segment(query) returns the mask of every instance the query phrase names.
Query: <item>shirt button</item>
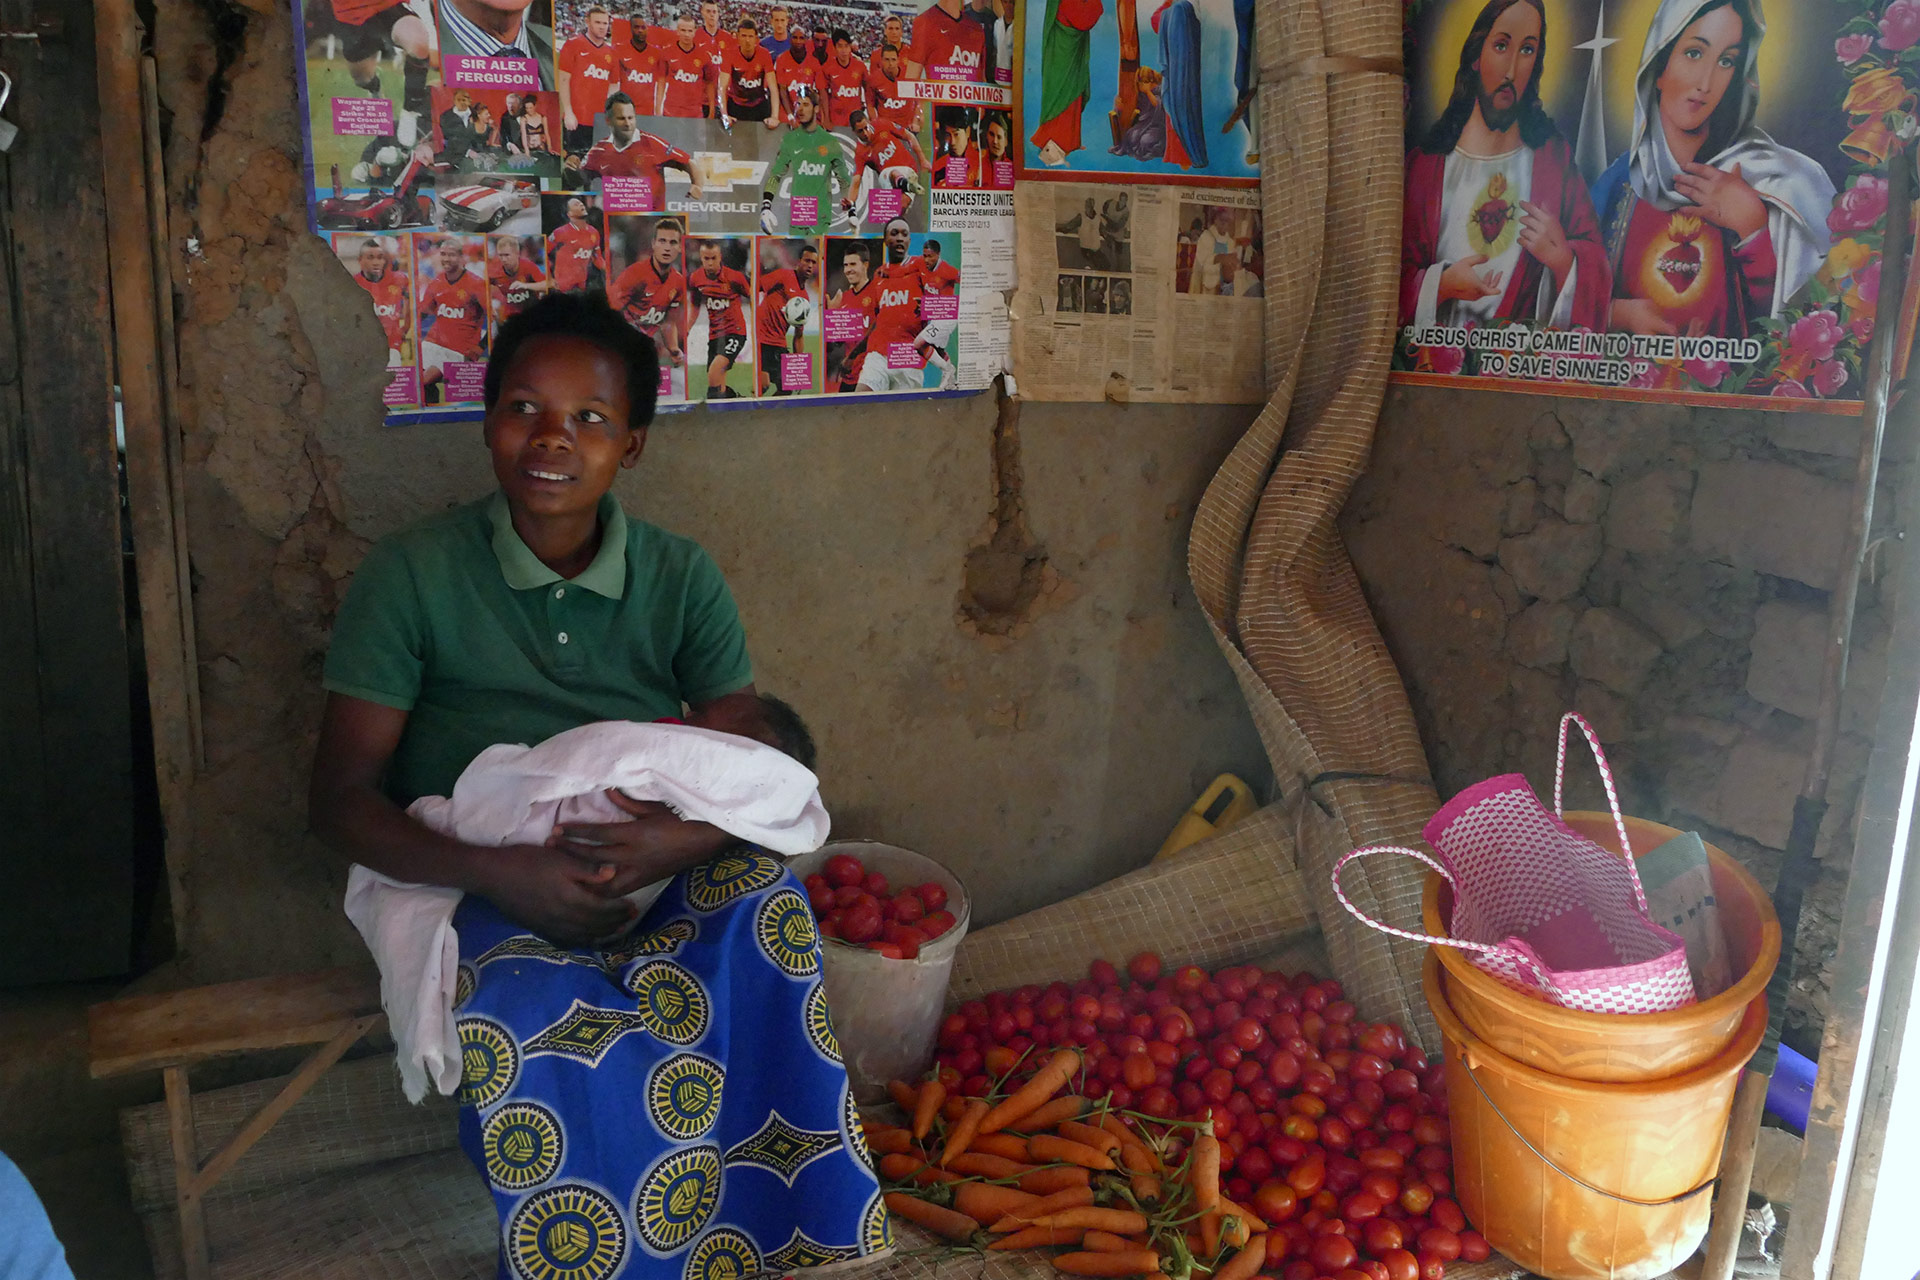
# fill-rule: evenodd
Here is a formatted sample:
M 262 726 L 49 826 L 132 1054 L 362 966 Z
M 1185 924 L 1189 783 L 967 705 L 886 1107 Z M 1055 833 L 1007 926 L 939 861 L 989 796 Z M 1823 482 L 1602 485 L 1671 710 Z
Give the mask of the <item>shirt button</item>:
M 565 587 L 557 587 L 554 593 L 554 599 L 562 599 L 565 595 Z
M 558 643 L 564 645 L 569 642 L 569 638 L 567 632 L 560 632 L 557 636 Z

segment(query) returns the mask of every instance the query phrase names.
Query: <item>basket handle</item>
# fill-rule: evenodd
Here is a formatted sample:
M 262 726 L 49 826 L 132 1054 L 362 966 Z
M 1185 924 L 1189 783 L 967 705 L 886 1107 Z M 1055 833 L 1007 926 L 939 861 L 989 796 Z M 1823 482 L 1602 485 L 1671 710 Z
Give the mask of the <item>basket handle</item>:
M 1398 854 L 1414 858 L 1432 868 L 1457 889 L 1457 883 L 1449 870 L 1434 859 L 1414 849 L 1395 846 L 1372 846 L 1353 849 L 1341 857 L 1334 867 L 1330 877 L 1335 895 L 1346 910 L 1363 923 L 1379 931 L 1405 939 L 1426 944 L 1452 946 L 1528 963 L 1524 955 L 1510 948 L 1443 936 L 1412 932 L 1388 925 L 1365 914 L 1345 894 L 1340 883 L 1341 872 L 1348 863 L 1364 856 L 1382 853 Z
M 1564 818 L 1563 795 L 1569 724 L 1577 724 L 1586 740 L 1594 757 L 1603 785 L 1620 844 L 1622 858 L 1626 865 L 1640 911 L 1650 915 L 1650 907 L 1637 871 L 1635 856 L 1628 836 L 1612 770 L 1597 735 L 1585 718 L 1577 712 L 1569 711 L 1563 716 L 1559 729 L 1554 794 L 1554 811 L 1556 817 Z

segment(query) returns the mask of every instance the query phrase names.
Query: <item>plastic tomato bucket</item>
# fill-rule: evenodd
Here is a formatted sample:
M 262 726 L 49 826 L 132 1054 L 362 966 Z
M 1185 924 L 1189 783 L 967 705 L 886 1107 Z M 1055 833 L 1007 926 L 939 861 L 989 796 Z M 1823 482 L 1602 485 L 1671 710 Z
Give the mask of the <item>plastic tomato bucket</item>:
M 832 1020 L 856 1101 L 870 1103 L 886 1100 L 886 1083 L 892 1079 L 913 1080 L 925 1073 L 933 1058 L 955 954 L 969 926 L 970 899 L 963 885 L 949 870 L 925 856 L 896 846 L 866 841 L 838 841 L 788 860 L 789 869 L 801 880 L 821 870 L 828 859 L 844 852 L 860 859 L 870 871 L 881 872 L 894 887 L 936 881 L 948 890 L 946 908 L 955 918 L 954 927 L 921 947 L 917 959 L 893 960 L 861 946 L 822 937 L 823 979 Z
M 1760 1043 L 1767 1021 L 1764 995 L 1749 1003 L 1733 1040 L 1706 1063 L 1668 1079 L 1631 1083 L 1595 1083 L 1548 1075 L 1500 1053 L 1466 1027 L 1450 1004 L 1442 964 L 1430 948 L 1422 973 L 1425 995 L 1442 1033 L 1456 1197 L 1469 1219 L 1493 1247 L 1524 1268 L 1550 1280 L 1648 1280 L 1666 1273 L 1694 1253 L 1707 1232 L 1715 1178 L 1738 1076 Z
M 1715 899 L 1737 980 L 1720 994 L 1666 1013 L 1604 1014 L 1564 1007 L 1508 985 L 1467 960 L 1465 953 L 1454 947 L 1430 947 L 1443 967 L 1450 1008 L 1465 1027 L 1494 1050 L 1532 1068 L 1569 1079 L 1602 1082 L 1648 1081 L 1676 1076 L 1715 1059 L 1740 1035 L 1747 1007 L 1763 993 L 1781 954 L 1780 926 L 1769 896 L 1749 872 L 1725 852 L 1707 843 Z M 1451 914 L 1450 890 L 1439 874 L 1427 874 L 1423 900 L 1423 929 L 1431 936 L 1447 936 Z M 1620 844 L 1610 813 L 1569 810 L 1563 820 L 1577 832 L 1617 854 Z M 1629 837 L 1637 854 L 1644 854 L 1682 832 L 1658 823 L 1626 816 Z

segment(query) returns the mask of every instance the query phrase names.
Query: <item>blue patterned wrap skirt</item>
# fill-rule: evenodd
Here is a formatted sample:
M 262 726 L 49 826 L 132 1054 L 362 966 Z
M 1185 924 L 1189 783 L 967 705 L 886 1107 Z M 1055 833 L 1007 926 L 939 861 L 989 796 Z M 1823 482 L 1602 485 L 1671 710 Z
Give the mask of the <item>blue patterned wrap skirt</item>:
M 460 1119 L 461 1145 L 488 1181 L 499 1215 L 501 1280 L 721 1280 L 850 1260 L 891 1246 L 889 1226 L 825 1000 L 818 932 L 803 889 L 777 858 L 743 847 L 676 876 L 631 933 L 607 949 L 562 949 L 524 930 L 479 897 L 464 898 L 455 917 L 461 956 L 455 1008 L 463 1059 Z

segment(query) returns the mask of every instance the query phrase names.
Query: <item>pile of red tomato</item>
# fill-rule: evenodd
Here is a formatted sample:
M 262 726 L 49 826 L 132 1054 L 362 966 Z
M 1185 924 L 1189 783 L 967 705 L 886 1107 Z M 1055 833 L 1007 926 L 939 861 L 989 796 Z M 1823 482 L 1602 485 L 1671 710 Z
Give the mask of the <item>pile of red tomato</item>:
M 955 917 L 945 909 L 948 891 L 937 882 L 892 889 L 883 873 L 868 870 L 861 860 L 847 853 L 830 857 L 819 872 L 805 879 L 809 900 L 825 937 L 864 947 L 892 959 L 915 959 L 921 946 L 955 927 Z
M 1128 961 L 1125 978 L 1107 961 L 1094 961 L 1085 980 L 1001 991 L 961 1006 L 941 1027 L 938 1056 L 943 1078 L 967 1096 L 1011 1088 L 1059 1046 L 1076 1046 L 1086 1057 L 1079 1092 L 1157 1120 L 1211 1121 L 1220 1141 L 1223 1191 L 1270 1224 L 1265 1271 L 1287 1280 L 1440 1280 L 1449 1261 L 1483 1261 L 1491 1250 L 1453 1199 L 1444 1075 L 1396 1025 L 1361 1021 L 1337 982 L 1244 966 L 1209 972 L 1192 964 L 1164 974 L 1159 956 L 1145 952 Z

